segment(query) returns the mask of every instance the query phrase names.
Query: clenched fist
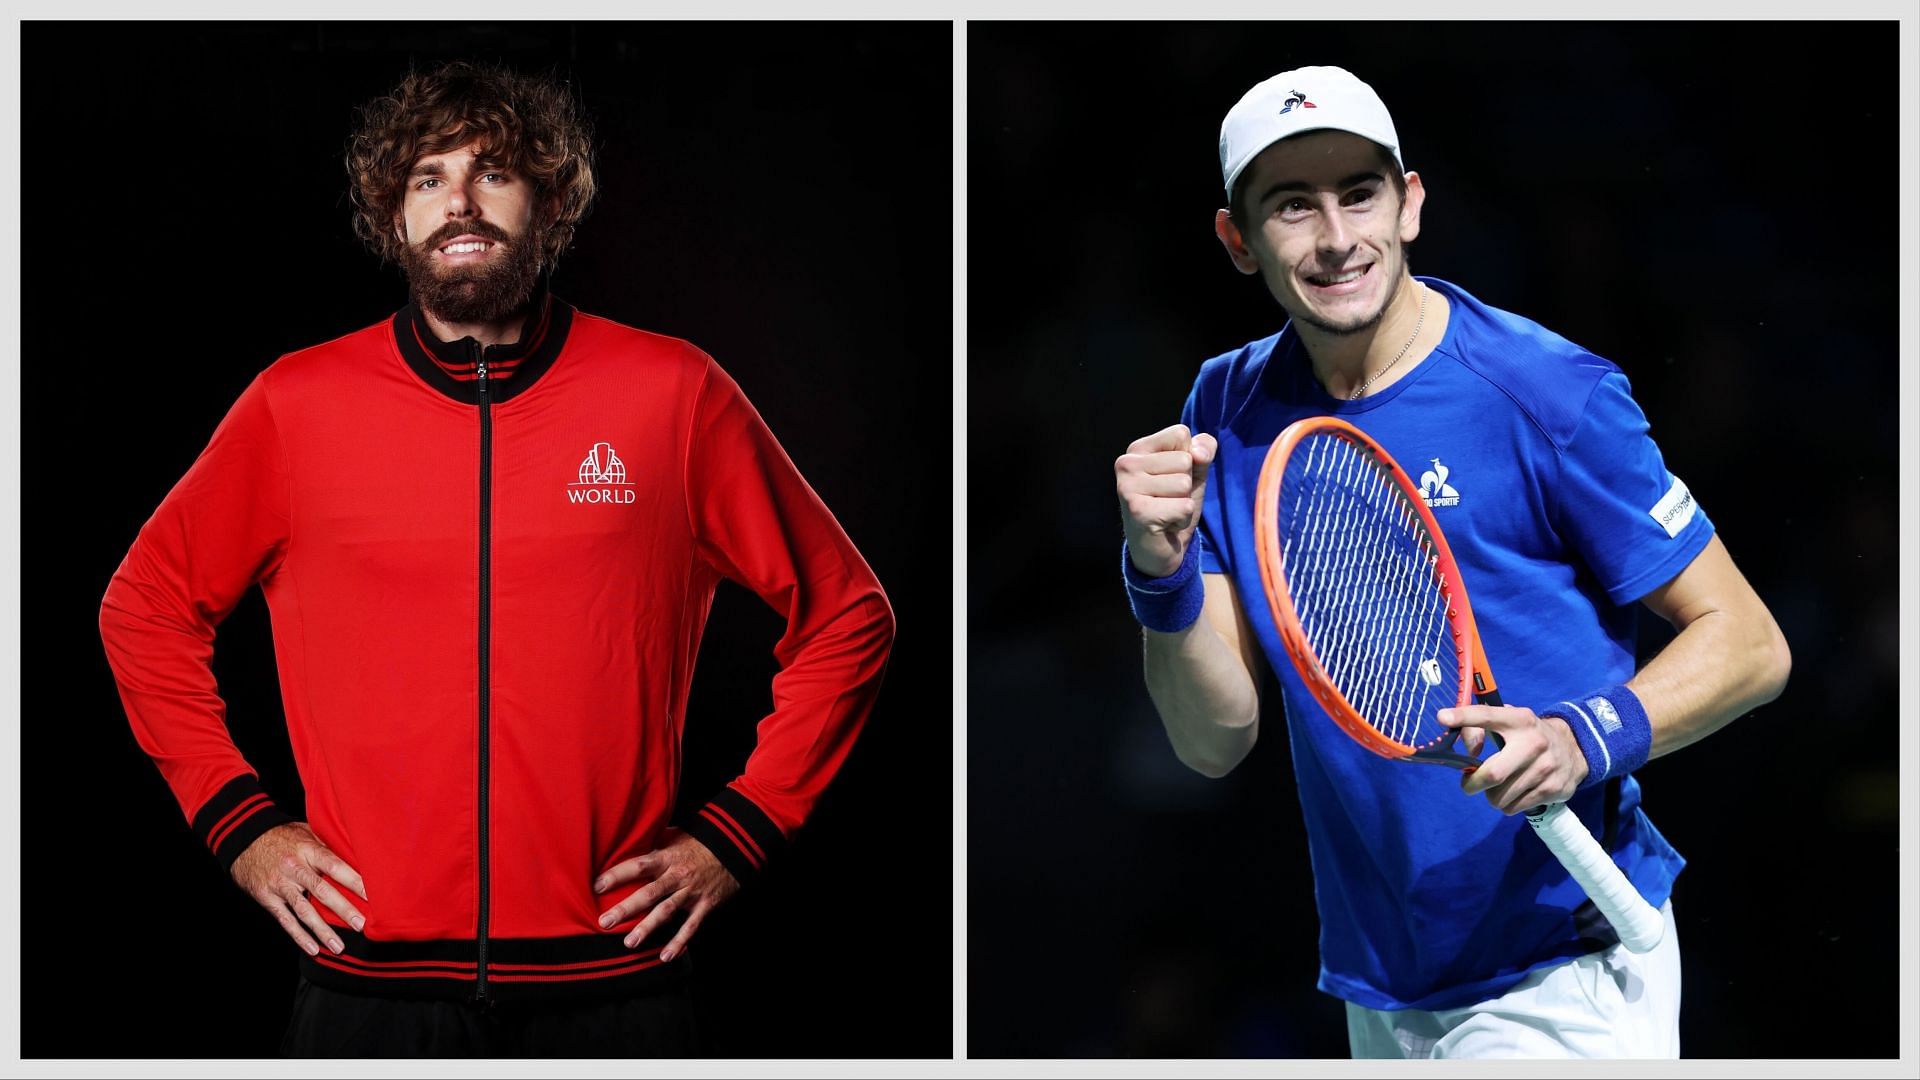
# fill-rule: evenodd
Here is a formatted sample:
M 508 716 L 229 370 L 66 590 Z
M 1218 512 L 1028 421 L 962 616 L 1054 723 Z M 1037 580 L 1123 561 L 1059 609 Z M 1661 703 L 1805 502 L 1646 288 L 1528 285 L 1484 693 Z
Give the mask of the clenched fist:
M 1201 517 L 1207 472 L 1217 452 L 1217 441 L 1209 434 L 1192 435 L 1186 425 L 1178 424 L 1135 441 L 1115 463 L 1117 486 L 1130 558 L 1139 572 L 1150 577 L 1166 577 L 1180 568 Z

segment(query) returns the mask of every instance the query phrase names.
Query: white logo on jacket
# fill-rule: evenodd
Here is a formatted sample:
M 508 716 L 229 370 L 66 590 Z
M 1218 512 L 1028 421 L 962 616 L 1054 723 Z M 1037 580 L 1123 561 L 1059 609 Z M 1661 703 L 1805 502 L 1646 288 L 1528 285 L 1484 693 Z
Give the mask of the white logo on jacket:
M 626 469 L 624 463 L 615 453 L 609 442 L 596 442 L 578 469 L 579 482 L 568 485 L 567 496 L 572 503 L 631 503 L 635 501 L 635 493 L 626 481 Z
M 1420 480 L 1420 490 L 1423 501 L 1430 507 L 1456 506 L 1460 500 L 1459 492 L 1446 482 L 1450 474 L 1450 469 L 1441 463 L 1438 458 L 1432 458 L 1433 468 L 1423 473 Z

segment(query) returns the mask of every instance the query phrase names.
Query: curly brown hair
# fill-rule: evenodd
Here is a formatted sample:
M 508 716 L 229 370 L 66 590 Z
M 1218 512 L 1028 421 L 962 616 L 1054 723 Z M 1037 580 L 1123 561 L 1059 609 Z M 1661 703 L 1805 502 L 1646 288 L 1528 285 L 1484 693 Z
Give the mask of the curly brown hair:
M 522 75 L 498 66 L 462 60 L 445 63 L 425 75 L 411 71 L 391 93 L 360 106 L 360 126 L 349 138 L 346 156 L 355 232 L 383 262 L 398 261 L 404 244 L 393 227 L 405 196 L 407 174 L 419 157 L 447 152 L 479 139 L 480 152 L 533 181 L 535 193 L 534 237 L 549 273 L 573 238 L 596 193 L 590 125 L 567 85 L 555 77 Z M 558 210 L 549 210 L 555 194 L 560 195 Z

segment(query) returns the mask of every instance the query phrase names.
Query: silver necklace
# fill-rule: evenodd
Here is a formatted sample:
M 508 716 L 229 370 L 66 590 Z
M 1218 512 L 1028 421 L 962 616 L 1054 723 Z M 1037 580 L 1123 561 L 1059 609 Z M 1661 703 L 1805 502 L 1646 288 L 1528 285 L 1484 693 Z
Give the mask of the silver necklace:
M 1428 291 L 1422 284 L 1421 303 L 1413 332 L 1401 350 L 1390 363 L 1361 383 L 1350 395 L 1349 400 L 1357 400 L 1372 383 L 1398 363 L 1410 348 L 1419 333 L 1423 321 Z

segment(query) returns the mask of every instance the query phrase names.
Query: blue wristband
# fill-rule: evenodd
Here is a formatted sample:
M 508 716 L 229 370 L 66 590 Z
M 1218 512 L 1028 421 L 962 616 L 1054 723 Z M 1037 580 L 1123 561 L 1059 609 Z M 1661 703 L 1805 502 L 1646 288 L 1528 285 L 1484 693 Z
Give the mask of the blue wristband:
M 1200 538 L 1196 531 L 1179 568 L 1165 577 L 1150 577 L 1140 572 L 1133 562 L 1124 540 L 1122 550 L 1123 577 L 1135 617 L 1146 628 L 1165 633 L 1174 633 L 1186 629 L 1196 621 L 1204 605 L 1204 587 L 1198 571 Z
M 1588 775 L 1579 787 L 1583 790 L 1612 778 L 1626 775 L 1648 761 L 1651 747 L 1651 727 L 1643 706 L 1636 695 L 1623 684 L 1590 692 L 1575 700 L 1564 701 L 1537 711 L 1537 715 L 1560 717 L 1573 733 L 1588 764 Z

